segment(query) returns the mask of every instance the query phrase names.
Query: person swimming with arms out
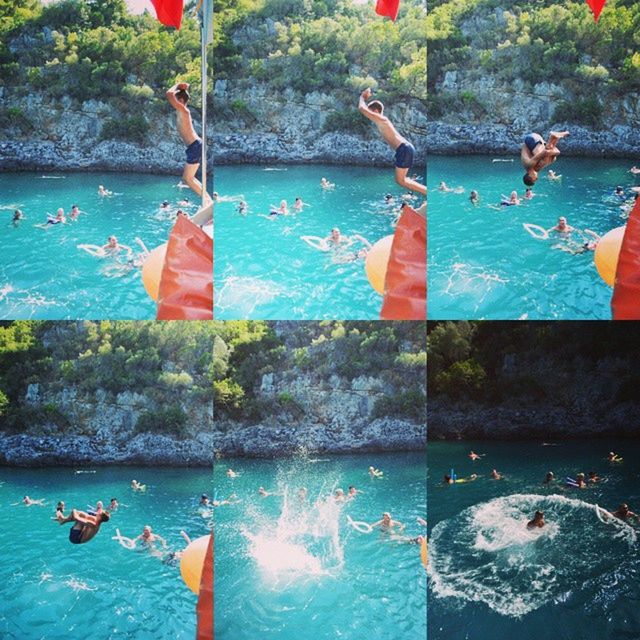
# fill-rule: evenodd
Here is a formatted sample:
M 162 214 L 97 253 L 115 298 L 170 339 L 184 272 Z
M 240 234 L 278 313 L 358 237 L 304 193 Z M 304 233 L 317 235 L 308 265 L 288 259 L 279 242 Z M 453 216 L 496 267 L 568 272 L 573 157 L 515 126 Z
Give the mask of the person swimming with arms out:
M 495 469 L 493 469 L 490 475 L 490 478 L 496 480 L 501 480 L 504 478 L 502 474 L 500 473 Z
M 233 479 L 238 477 L 239 474 L 232 469 L 230 468 L 228 468 L 226 472 L 226 476 L 229 478 Z
M 529 521 L 526 525 L 528 529 L 543 528 L 546 524 L 544 517 L 544 513 L 538 509 L 534 515 L 533 519 Z
M 309 204 L 304 202 L 301 198 L 302 197 L 296 197 L 294 203 L 293 207 L 294 211 L 299 212 L 303 211 L 304 206 L 305 207 L 312 206 Z
M 45 499 L 33 499 L 31 498 L 27 495 L 25 495 L 22 500 L 21 502 L 26 506 L 44 506 L 45 504 Z
M 479 454 L 475 453 L 472 449 L 468 455 L 469 458 L 473 461 L 479 460 L 480 459 L 486 456 L 486 454 Z
M 165 539 L 159 535 L 154 533 L 149 525 L 145 525 L 141 534 L 133 539 L 134 544 L 140 543 L 156 556 L 159 553 L 156 548 L 156 543 L 160 543 L 164 549 L 167 549 L 167 543 Z
M 95 537 L 99 531 L 102 524 L 109 521 L 110 517 L 109 512 L 101 511 L 93 515 L 73 508 L 69 517 L 64 517 L 61 511 L 57 513 L 57 522 L 61 525 L 71 522 L 75 523 L 70 530 L 69 537 L 69 541 L 73 544 L 83 544 L 88 542 Z
M 526 186 L 534 186 L 538 178 L 539 171 L 555 161 L 560 153 L 557 147 L 558 141 L 569 135 L 569 131 L 555 132 L 551 131 L 548 144 L 539 133 L 530 133 L 525 136 L 521 151 L 521 162 L 526 171 L 523 177 L 523 181 Z
M 548 233 L 555 232 L 561 234 L 569 234 L 575 230 L 572 226 L 568 225 L 566 217 L 560 215 L 557 225 L 547 230 Z
M 34 226 L 45 229 L 49 229 L 53 226 L 60 224 L 66 224 L 66 219 L 65 214 L 63 208 L 59 208 L 54 216 L 47 214 L 47 221 L 43 224 L 38 224 Z
M 383 472 L 378 469 L 373 467 L 374 466 L 370 466 L 368 469 L 368 473 L 371 478 L 382 478 L 384 474 L 383 473 Z
M 236 497 L 238 496 L 234 492 L 225 499 L 221 500 L 214 500 L 210 502 L 211 506 L 215 507 L 236 504 L 242 501 Z
M 99 185 L 98 190 L 98 195 L 102 197 L 108 197 L 113 195 L 113 192 L 110 191 L 106 189 L 103 185 Z
M 357 489 L 353 486 L 349 486 L 348 491 L 347 498 L 351 499 L 355 498 L 358 494 L 362 494 L 365 493 L 361 490 Z
M 613 452 L 609 452 L 607 459 L 610 462 L 620 462 L 622 461 L 622 457 Z
M 330 182 L 324 177 L 322 177 L 320 183 L 321 188 L 324 190 L 330 190 L 334 189 L 336 185 L 335 184 Z
M 627 522 L 630 520 L 635 520 L 636 523 L 640 523 L 640 516 L 637 514 L 631 511 L 626 503 L 621 503 L 616 511 L 614 511 L 610 514 L 622 521 Z
M 133 491 L 141 492 L 145 492 L 147 488 L 145 484 L 140 483 L 135 479 L 134 478 L 131 482 L 130 486 Z
M 111 256 L 115 256 L 124 251 L 126 252 L 128 257 L 130 257 L 134 254 L 132 248 L 127 245 L 121 244 L 118 242 L 117 237 L 112 235 L 108 237 L 107 243 L 101 247 L 101 248 L 105 255 Z
M 413 165 L 415 150 L 414 146 L 405 138 L 401 136 L 389 118 L 384 115 L 384 104 L 378 100 L 369 101 L 372 95 L 372 88 L 367 88 L 361 93 L 358 104 L 359 111 L 368 119 L 374 123 L 383 139 L 395 152 L 395 181 L 402 187 L 426 196 L 426 186 L 412 179 L 408 175 Z
M 198 196 L 202 198 L 202 183 L 195 177 L 200 166 L 202 153 L 202 141 L 195 131 L 190 110 L 187 106 L 190 96 L 188 90 L 190 84 L 180 81 L 167 90 L 166 97 L 176 113 L 176 124 L 178 132 L 186 147 L 186 161 L 183 172 L 182 181 L 190 187 Z
M 375 522 L 370 525 L 371 529 L 378 527 L 382 533 L 392 533 L 397 529 L 399 533 L 405 529 L 405 525 L 398 521 L 392 519 L 390 512 L 384 512 L 381 519 Z

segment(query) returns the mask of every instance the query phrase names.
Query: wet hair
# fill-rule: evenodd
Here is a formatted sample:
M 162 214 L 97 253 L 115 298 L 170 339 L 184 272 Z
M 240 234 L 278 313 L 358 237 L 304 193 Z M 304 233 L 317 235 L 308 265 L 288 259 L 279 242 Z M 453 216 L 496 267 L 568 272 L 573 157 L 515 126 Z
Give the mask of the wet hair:
M 525 185 L 529 186 L 533 186 L 535 184 L 535 180 L 527 173 L 525 173 L 523 177 L 523 181 Z
M 535 517 L 544 517 L 544 513 L 542 511 L 538 510 L 535 513 Z
M 181 90 L 176 91 L 175 96 L 178 101 L 186 105 L 190 98 L 189 92 L 183 89 L 179 89 Z
M 112 501 L 110 502 L 117 501 L 117 498 L 113 497 L 109 500 Z
M 373 100 L 368 104 L 368 108 L 372 111 L 376 112 L 377 113 L 382 113 L 383 109 L 383 103 L 377 100 Z

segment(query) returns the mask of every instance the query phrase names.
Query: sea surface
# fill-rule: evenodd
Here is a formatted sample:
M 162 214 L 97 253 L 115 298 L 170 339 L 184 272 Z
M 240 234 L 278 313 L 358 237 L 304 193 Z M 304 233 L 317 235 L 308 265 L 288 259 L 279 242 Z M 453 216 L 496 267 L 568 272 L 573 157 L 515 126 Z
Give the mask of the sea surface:
M 604 640 L 640 637 L 640 528 L 609 517 L 595 506 L 612 512 L 623 501 L 636 513 L 640 511 L 640 443 L 631 440 L 619 441 L 603 439 L 556 443 L 529 442 L 519 443 L 501 442 L 429 443 L 429 639 L 434 640 L 493 640 L 497 638 L 535 638 L 539 640 L 573 640 L 590 637 Z M 567 487 L 565 479 L 594 470 L 602 480 L 585 490 Z M 537 509 L 545 513 L 546 527 L 530 531 L 526 525 Z M 477 474 L 477 480 L 445 486 L 443 476 L 453 471 L 462 480 Z M 624 457 L 621 464 L 610 463 L 605 459 L 611 450 Z M 553 471 L 557 480 L 549 485 L 542 484 L 548 471 Z M 484 457 L 473 463 L 468 456 L 471 449 Z M 504 476 L 501 481 L 489 478 L 493 468 Z

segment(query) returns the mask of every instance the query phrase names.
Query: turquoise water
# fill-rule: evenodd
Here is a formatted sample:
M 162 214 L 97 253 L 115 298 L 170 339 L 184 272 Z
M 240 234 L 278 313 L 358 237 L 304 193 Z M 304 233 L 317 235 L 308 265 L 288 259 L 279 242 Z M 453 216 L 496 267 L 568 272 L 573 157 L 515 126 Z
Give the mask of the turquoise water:
M 554 170 L 563 176 L 557 183 L 541 176 L 534 188 L 534 198 L 519 206 L 490 208 L 515 189 L 521 197 L 525 191 L 519 157 L 512 162 L 493 162 L 490 157 L 443 157 L 433 156 L 429 165 L 429 246 L 428 267 L 429 289 L 429 318 L 438 319 L 610 319 L 611 289 L 599 278 L 593 260 L 593 251 L 574 255 L 559 249 L 567 243 L 558 239 L 543 241 L 532 238 L 523 227 L 523 223 L 533 223 L 547 229 L 555 225 L 559 216 L 565 216 L 572 227 L 589 229 L 602 234 L 625 223 L 619 203 L 611 194 L 618 184 L 627 188 L 635 184 L 633 176 L 627 172 L 633 161 L 592 160 L 562 157 L 554 164 Z M 461 194 L 440 192 L 437 188 L 441 180 L 451 187 L 463 186 L 466 191 Z M 468 201 L 471 189 L 479 191 L 480 205 L 474 206 Z
M 136 537 L 147 523 L 168 542 L 169 549 L 180 550 L 185 546 L 179 530 L 184 529 L 192 540 L 209 532 L 208 523 L 196 510 L 197 501 L 201 493 L 211 491 L 211 472 L 206 470 L 131 468 L 97 468 L 95 473 L 76 474 L 73 469 L 0 469 L 0 505 L 4 523 L 0 530 L 0 546 L 3 550 L 3 560 L 0 564 L 0 580 L 3 586 L 3 597 L 0 606 L 0 638 L 64 638 L 90 635 L 97 640 L 112 638 L 159 639 L 194 638 L 196 622 L 195 609 L 197 597 L 182 582 L 178 566 L 170 566 L 148 552 L 127 550 L 111 539 L 118 527 L 123 536 Z M 82 509 L 100 499 L 107 505 L 111 497 L 117 497 L 123 506 L 103 525 L 94 539 L 82 545 L 72 545 L 68 540 L 70 525 L 60 525 L 52 520 L 58 499 Z M 46 498 L 46 506 L 11 506 L 26 494 L 35 499 Z M 133 493 L 128 486 L 133 478 L 148 485 L 147 493 Z
M 448 640 L 487 640 L 522 637 L 552 640 L 635 638 L 640 637 L 640 574 L 639 543 L 640 527 L 599 520 L 594 504 L 613 511 L 624 500 L 635 513 L 640 511 L 640 468 L 637 463 L 640 452 L 640 442 L 602 440 L 565 443 L 547 447 L 539 443 L 429 443 L 429 638 Z M 594 470 L 602 477 L 602 482 L 583 490 L 565 488 L 563 478 Z M 441 478 L 453 467 L 459 479 L 475 473 L 480 476 L 475 482 L 445 486 Z M 527 531 L 526 523 L 537 509 L 544 510 L 547 526 L 535 532 Z M 610 449 L 624 456 L 623 464 L 609 464 L 605 458 Z M 559 480 L 551 488 L 541 484 L 550 469 Z M 467 456 L 471 449 L 487 457 L 472 463 Z M 492 480 L 488 477 L 494 467 L 505 476 L 501 481 Z
M 335 226 L 345 235 L 360 234 L 372 243 L 392 233 L 402 191 L 394 182 L 393 168 L 385 169 L 313 165 L 278 167 L 243 166 L 216 168 L 216 189 L 225 199 L 241 195 L 250 207 L 246 217 L 236 213 L 237 201 L 223 201 L 216 205 L 215 252 L 215 316 L 218 320 L 245 317 L 260 319 L 378 319 L 382 298 L 369 285 L 362 260 L 339 264 L 333 251 L 328 254 L 312 248 L 299 238 L 303 235 L 326 237 Z M 267 214 L 284 199 L 291 208 L 297 195 L 311 205 L 295 215 L 266 219 L 258 214 Z M 333 191 L 325 191 L 319 185 L 323 176 L 336 185 Z M 388 193 L 396 196 L 397 206 L 385 206 L 384 197 Z
M 416 545 L 401 543 L 377 532 L 362 535 L 351 528 L 346 518 L 373 523 L 387 510 L 395 519 L 405 523 L 408 536 L 419 536 L 424 530 L 415 520 L 426 514 L 425 454 L 406 454 L 333 457 L 322 455 L 317 458 L 274 461 L 224 460 L 215 465 L 214 476 L 219 499 L 235 493 L 241 502 L 216 508 L 216 560 L 215 564 L 216 638 L 220 640 L 267 638 L 271 640 L 296 640 L 300 638 L 358 640 L 365 637 L 426 638 L 426 574 Z M 346 491 L 350 484 L 364 492 L 347 504 L 338 504 L 327 495 L 340 486 Z M 384 471 L 384 478 L 371 480 L 366 469 L 372 464 Z M 256 491 L 261 485 L 267 490 L 285 494 L 261 498 Z M 233 481 L 224 475 L 228 465 L 241 475 Z M 299 487 L 308 488 L 308 500 L 301 501 L 297 494 Z
M 195 195 L 177 188 L 178 178 L 170 176 L 100 173 L 0 173 L 0 223 L 3 228 L 3 248 L 0 254 L 0 318 L 86 319 L 105 318 L 132 319 L 155 319 L 155 306 L 144 290 L 139 269 L 120 264 L 113 259 L 99 259 L 77 248 L 78 244 L 106 245 L 108 235 L 115 234 L 119 242 L 138 250 L 134 238 L 139 236 L 149 249 L 166 242 L 175 214 L 177 201 L 186 196 L 194 203 Z M 77 221 L 44 229 L 33 226 L 46 222 L 46 213 L 55 214 L 60 206 L 68 213 L 74 203 L 84 212 Z M 11 222 L 14 208 L 21 208 L 27 218 L 14 227 Z M 106 198 L 98 197 L 97 190 L 100 183 L 117 195 Z M 169 212 L 161 212 L 158 206 L 166 198 L 173 205 Z M 186 211 L 195 212 L 193 206 Z

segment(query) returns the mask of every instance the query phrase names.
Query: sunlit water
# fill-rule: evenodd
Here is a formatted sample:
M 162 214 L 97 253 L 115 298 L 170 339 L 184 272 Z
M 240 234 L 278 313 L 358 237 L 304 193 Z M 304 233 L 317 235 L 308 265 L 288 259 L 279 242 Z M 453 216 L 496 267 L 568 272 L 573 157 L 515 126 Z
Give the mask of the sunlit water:
M 325 253 L 309 246 L 300 238 L 304 235 L 327 237 L 334 226 L 348 236 L 359 234 L 372 243 L 393 232 L 403 192 L 394 182 L 393 167 L 382 169 L 312 165 L 273 167 L 247 166 L 222 167 L 216 168 L 216 189 L 224 199 L 216 207 L 215 318 L 222 319 L 245 317 L 265 319 L 377 319 L 383 299 L 371 287 L 366 277 L 363 259 L 352 259 L 360 244 L 342 254 Z M 297 196 L 310 205 L 295 215 L 268 217 L 270 210 L 285 199 L 291 209 Z M 236 212 L 238 201 L 233 197 L 245 199 L 249 207 L 246 217 Z M 326 191 L 319 186 L 322 176 L 336 184 L 335 189 Z M 396 197 L 393 206 L 385 205 L 384 198 L 387 193 Z
M 612 511 L 625 501 L 634 512 L 640 508 L 639 469 L 640 443 L 598 440 L 544 446 L 540 443 L 429 443 L 429 638 L 448 640 L 534 637 L 540 640 L 571 640 L 588 636 L 606 639 L 640 637 L 640 562 L 638 558 L 640 529 L 598 513 L 595 504 Z M 565 486 L 565 478 L 595 469 L 603 481 L 583 491 Z M 441 479 L 453 469 L 459 479 L 478 473 L 478 480 L 446 487 Z M 531 531 L 525 526 L 536 510 L 544 511 L 547 526 Z M 605 460 L 610 448 L 624 456 L 623 464 L 611 464 Z M 542 485 L 547 471 L 553 471 L 558 479 L 552 486 Z M 487 456 L 474 463 L 466 456 L 471 449 Z M 488 478 L 493 468 L 504 474 L 504 480 Z
M 97 468 L 95 473 L 75 473 L 73 469 L 44 469 L 32 470 L 0 469 L 0 508 L 2 512 L 0 578 L 3 594 L 0 604 L 0 638 L 58 638 L 90 635 L 98 640 L 122 638 L 149 639 L 192 639 L 195 635 L 197 597 L 183 584 L 178 566 L 167 564 L 147 551 L 125 549 L 112 539 L 117 528 L 127 537 L 136 537 L 147 523 L 167 541 L 169 550 L 179 551 L 186 545 L 179 531 L 183 530 L 193 539 L 209 533 L 210 519 L 198 512 L 197 502 L 201 492 L 211 492 L 211 472 L 206 470 L 177 469 L 129 468 Z M 83 510 L 100 499 L 107 505 L 110 497 L 117 497 L 123 505 L 88 543 L 75 545 L 68 541 L 70 524 L 60 525 L 52 519 L 58 499 Z M 13 506 L 26 494 L 35 499 L 45 498 L 46 506 Z M 147 484 L 147 493 L 133 493 L 129 487 L 132 478 Z
M 2 250 L 0 254 L 0 318 L 92 319 L 97 318 L 150 319 L 155 318 L 155 306 L 144 290 L 140 270 L 111 258 L 99 259 L 78 248 L 79 244 L 104 245 L 111 234 L 138 253 L 135 237 L 139 237 L 149 250 L 166 241 L 175 218 L 179 200 L 186 197 L 194 204 L 197 197 L 188 190 L 176 188 L 177 177 L 110 173 L 0 173 L 0 225 L 2 229 Z M 77 221 L 42 229 L 34 225 L 46 223 L 48 213 L 54 215 L 60 206 L 68 215 L 74 203 L 84 212 Z M 16 227 L 11 221 L 16 207 L 24 211 L 25 217 Z M 111 197 L 100 197 L 97 192 L 100 183 L 115 194 Z M 172 204 L 168 210 L 160 211 L 160 203 L 166 199 Z M 195 206 L 183 207 L 189 213 L 195 213 Z
M 282 461 L 224 460 L 216 465 L 214 475 L 219 500 L 235 493 L 241 502 L 215 509 L 216 544 L 215 583 L 216 613 L 216 638 L 222 640 L 265 638 L 272 640 L 291 640 L 302 638 L 358 640 L 365 637 L 426 638 L 426 573 L 420 559 L 418 546 L 376 531 L 366 534 L 355 531 L 347 519 L 372 523 L 379 520 L 384 511 L 390 511 L 393 518 L 406 524 L 406 536 L 415 537 L 425 532 L 415 519 L 426 514 L 425 455 L 406 454 L 308 458 Z M 338 504 L 329 496 L 338 486 L 347 491 L 349 484 L 363 491 L 352 501 Z M 384 478 L 372 480 L 366 471 L 370 464 L 384 471 Z M 231 481 L 224 474 L 228 465 L 241 475 Z M 258 487 L 282 494 L 263 498 L 258 495 Z M 300 487 L 307 487 L 308 497 L 302 501 L 297 494 Z
M 433 156 L 429 166 L 429 252 L 428 261 L 429 297 L 429 317 L 436 319 L 546 319 L 610 319 L 611 290 L 598 276 L 591 251 L 573 255 L 561 248 L 578 249 L 583 242 L 582 235 L 574 233 L 571 240 L 553 237 L 549 240 L 536 240 L 523 227 L 523 223 L 532 223 L 548 229 L 555 225 L 559 216 L 565 216 L 572 227 L 590 229 L 601 235 L 626 223 L 620 200 L 612 195 L 617 184 L 625 187 L 628 196 L 636 182 L 628 170 L 632 162 L 560 157 L 553 169 L 563 177 L 560 181 L 551 181 L 542 174 L 533 190 L 535 197 L 519 206 L 499 207 L 503 194 L 508 196 L 515 189 L 521 197 L 525 190 L 519 157 L 512 162 L 492 162 L 492 157 L 450 157 Z M 444 193 L 437 190 L 441 180 L 451 187 L 464 187 L 464 193 Z M 474 206 L 468 201 L 471 189 L 479 192 L 481 204 Z

